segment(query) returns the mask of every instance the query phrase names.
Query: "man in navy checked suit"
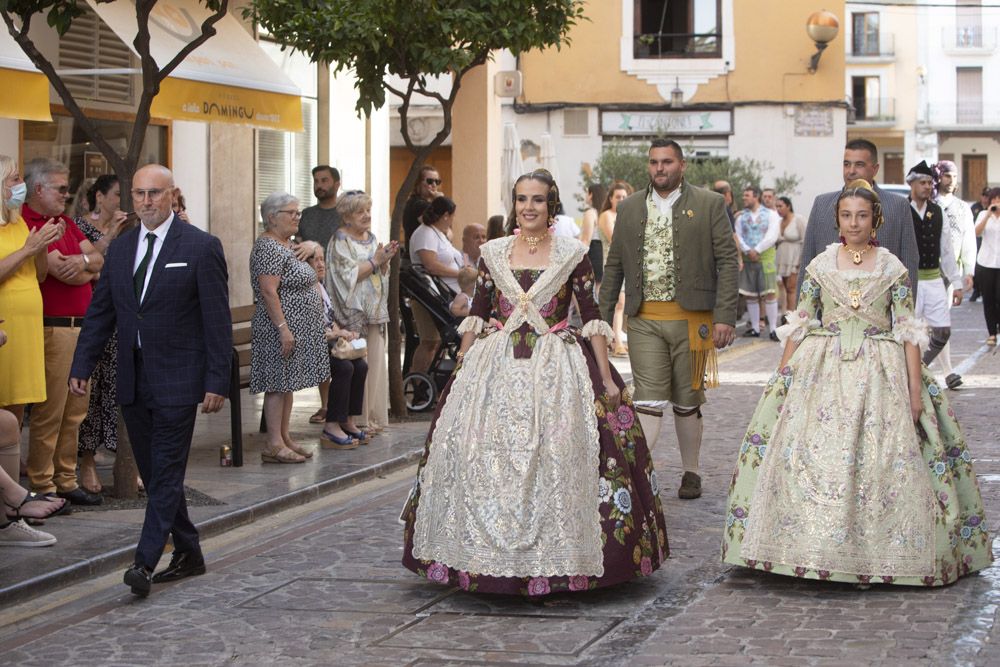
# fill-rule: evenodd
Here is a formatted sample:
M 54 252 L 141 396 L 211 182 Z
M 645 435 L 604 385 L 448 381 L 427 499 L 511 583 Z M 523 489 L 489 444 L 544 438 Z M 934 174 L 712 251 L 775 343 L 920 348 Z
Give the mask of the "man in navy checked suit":
M 151 585 L 205 572 L 197 531 L 189 518 L 182 486 L 199 402 L 204 414 L 220 411 L 228 391 L 232 344 L 227 267 L 220 240 L 174 217 L 171 207 L 175 187 L 171 171 L 160 165 L 147 165 L 134 174 L 132 196 L 141 224 L 114 240 L 108 248 L 105 264 L 81 331 L 70 374 L 70 390 L 82 394 L 110 335 L 118 331 L 117 393 L 140 474 L 147 490 L 148 502 L 134 565 L 126 571 L 124 580 L 138 596 L 148 595 Z M 152 576 L 169 536 L 173 537 L 174 553 L 169 568 Z

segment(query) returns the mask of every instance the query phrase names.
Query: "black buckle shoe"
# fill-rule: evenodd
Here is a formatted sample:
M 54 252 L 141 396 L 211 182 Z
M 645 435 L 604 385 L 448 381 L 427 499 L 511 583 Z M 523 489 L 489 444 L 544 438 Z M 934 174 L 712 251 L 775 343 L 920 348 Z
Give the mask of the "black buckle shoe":
M 123 580 L 125 584 L 131 587 L 131 592 L 140 597 L 147 597 L 150 593 L 152 582 L 152 571 L 142 565 L 134 564 L 125 572 Z
M 751 328 L 744 332 L 743 337 L 754 338 L 759 338 L 761 334 L 757 331 Z
M 173 582 L 191 576 L 203 575 L 206 571 L 204 559 L 200 552 L 175 552 L 172 557 L 170 563 L 166 569 L 152 576 L 152 582 L 157 584 Z

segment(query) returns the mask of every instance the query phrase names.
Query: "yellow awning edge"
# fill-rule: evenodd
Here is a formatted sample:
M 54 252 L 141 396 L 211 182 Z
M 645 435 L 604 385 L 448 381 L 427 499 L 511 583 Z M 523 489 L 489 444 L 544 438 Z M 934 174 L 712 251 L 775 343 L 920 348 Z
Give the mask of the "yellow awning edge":
M 175 78 L 167 78 L 161 83 L 160 92 L 154 99 L 151 110 L 153 116 L 171 119 L 239 124 L 260 128 L 294 132 L 303 132 L 301 100 L 298 96 Z
M 46 76 L 38 72 L 33 72 L 14 69 L 0 68 L 0 88 L 6 93 L 0 97 L 0 117 L 14 119 L 51 122 L 49 90 L 49 83 Z

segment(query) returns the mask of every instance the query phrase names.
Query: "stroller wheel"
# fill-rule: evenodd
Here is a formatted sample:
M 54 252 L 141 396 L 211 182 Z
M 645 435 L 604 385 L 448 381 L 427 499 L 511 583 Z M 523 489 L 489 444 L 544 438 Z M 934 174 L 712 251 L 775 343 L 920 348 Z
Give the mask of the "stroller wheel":
M 424 373 L 414 372 L 407 375 L 403 380 L 403 391 L 408 409 L 417 412 L 425 411 L 434 405 L 437 391 L 432 379 Z

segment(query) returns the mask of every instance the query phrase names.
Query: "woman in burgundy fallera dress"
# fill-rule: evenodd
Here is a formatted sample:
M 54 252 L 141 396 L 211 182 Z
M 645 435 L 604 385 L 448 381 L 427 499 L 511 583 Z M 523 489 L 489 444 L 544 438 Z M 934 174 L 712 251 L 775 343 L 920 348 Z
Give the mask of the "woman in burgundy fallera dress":
M 535 595 L 597 588 L 652 574 L 668 555 L 667 535 L 650 452 L 621 378 L 608 363 L 607 342 L 612 330 L 600 317 L 593 295 L 594 275 L 583 244 L 547 233 L 558 192 L 548 172 L 538 171 L 521 177 L 515 185 L 513 218 L 521 232 L 484 244 L 472 311 L 459 327 L 463 335 L 461 362 L 439 403 L 411 494 L 404 508 L 404 566 L 433 581 L 477 592 Z M 566 325 L 570 304 L 575 295 L 584 325 L 579 330 Z

